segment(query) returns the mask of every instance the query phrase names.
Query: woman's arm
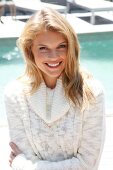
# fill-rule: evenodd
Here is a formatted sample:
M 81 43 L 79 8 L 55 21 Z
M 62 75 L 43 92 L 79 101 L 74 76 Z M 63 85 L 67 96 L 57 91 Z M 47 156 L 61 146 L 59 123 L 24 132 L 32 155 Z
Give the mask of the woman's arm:
M 96 166 L 100 157 L 102 151 L 103 143 L 104 137 L 103 139 L 104 133 L 104 98 L 103 93 L 102 93 L 98 95 L 96 99 L 96 103 L 91 106 L 89 110 L 84 113 L 83 126 L 83 131 L 81 139 L 80 146 L 79 145 L 77 156 L 70 159 L 65 160 L 56 162 L 52 162 L 36 159 L 33 160 L 26 157 L 28 150 L 32 156 L 30 157 L 34 156 L 34 153 L 31 148 L 29 143 L 28 142 L 27 137 L 25 138 L 26 135 L 21 121 L 18 117 L 13 109 L 11 111 L 11 104 L 7 106 L 8 117 L 10 126 L 9 126 L 12 131 L 15 134 L 17 134 L 17 139 L 19 135 L 21 140 L 19 141 L 20 145 L 24 143 L 25 141 L 24 149 L 23 147 L 24 153 L 25 154 L 19 154 L 14 160 L 12 164 L 12 166 L 13 170 L 19 169 L 20 170 L 68 170 L 72 169 L 73 170 L 96 170 Z M 13 127 L 13 122 L 10 120 L 15 120 L 16 122 L 17 127 Z M 24 136 L 24 140 L 21 139 L 21 136 Z M 14 119 L 10 118 L 15 115 Z M 8 102 L 9 101 L 5 102 L 8 103 Z
M 22 118 L 21 118 L 24 113 L 23 112 L 20 104 L 19 101 L 18 97 L 20 97 L 21 89 L 21 88 L 20 84 L 14 82 L 10 84 L 5 88 L 4 97 L 4 98 L 6 113 L 8 122 L 10 138 L 11 142 L 14 142 L 28 159 L 33 160 L 37 160 L 41 158 L 35 153 L 33 148 L 30 143 L 26 134 L 26 133 L 23 122 Z

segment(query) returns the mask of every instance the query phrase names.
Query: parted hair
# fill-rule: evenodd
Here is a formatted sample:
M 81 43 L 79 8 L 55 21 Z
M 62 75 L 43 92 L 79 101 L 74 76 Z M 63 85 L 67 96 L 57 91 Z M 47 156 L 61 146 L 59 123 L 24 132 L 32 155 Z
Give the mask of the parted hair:
M 72 27 L 68 22 L 66 18 L 61 15 L 60 13 L 55 10 L 48 8 L 44 8 L 39 11 L 38 11 L 30 17 L 30 18 L 26 23 L 21 35 L 20 36 L 17 42 L 23 54 L 26 66 L 24 75 L 20 78 L 24 79 L 27 76 L 26 83 L 30 83 L 31 87 L 31 91 L 30 92 L 31 94 L 35 92 L 40 85 L 43 79 L 41 72 L 37 66 L 35 62 L 33 54 L 31 48 L 32 50 L 32 46 L 34 39 L 43 31 L 41 30 L 52 31 L 57 32 L 62 34 L 66 40 L 68 45 L 67 55 L 65 67 L 62 76 L 62 82 L 65 92 L 66 97 L 67 97 L 76 105 L 83 109 L 90 103 L 94 97 L 93 93 L 91 89 L 88 85 L 86 80 L 92 77 L 86 72 L 80 69 L 80 61 L 79 57 L 80 49 L 78 40 L 77 35 Z

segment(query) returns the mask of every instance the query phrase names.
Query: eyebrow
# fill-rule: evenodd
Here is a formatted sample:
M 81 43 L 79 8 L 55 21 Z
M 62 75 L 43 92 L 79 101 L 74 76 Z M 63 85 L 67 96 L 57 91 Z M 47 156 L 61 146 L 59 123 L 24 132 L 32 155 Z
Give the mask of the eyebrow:
M 44 44 L 38 44 L 38 46 L 44 46 L 48 47 L 48 45 Z M 65 43 L 66 44 L 68 43 L 65 41 L 60 43 L 59 42 L 58 46 Z

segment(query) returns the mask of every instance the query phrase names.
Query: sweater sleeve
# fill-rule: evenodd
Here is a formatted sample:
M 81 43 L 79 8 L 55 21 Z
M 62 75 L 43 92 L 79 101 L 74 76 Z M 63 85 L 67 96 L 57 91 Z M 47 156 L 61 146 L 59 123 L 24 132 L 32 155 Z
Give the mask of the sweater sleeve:
M 14 142 L 16 144 L 26 157 L 27 159 L 31 159 L 33 161 L 39 159 L 38 154 L 37 156 L 33 149 L 33 148 L 30 143 L 26 134 L 26 132 L 24 126 L 23 121 L 20 115 L 24 113 L 20 110 L 22 109 L 18 100 L 17 94 L 20 93 L 21 89 L 20 85 L 17 83 L 13 82 L 12 84 L 12 82 L 5 87 L 4 95 L 4 99 L 5 107 L 8 123 L 10 139 L 10 141 Z
M 9 116 L 10 129 L 14 130 L 16 134 L 22 137 L 24 134 L 24 141 L 19 141 L 21 146 L 21 142 L 25 142 L 24 149 L 23 147 L 24 153 L 19 155 L 13 160 L 12 167 L 13 170 L 64 170 L 91 170 L 97 170 L 98 163 L 102 152 L 104 140 L 104 128 L 105 124 L 104 107 L 104 96 L 102 91 L 96 98 L 96 102 L 87 110 L 84 112 L 83 123 L 82 134 L 78 150 L 77 155 L 72 157 L 71 159 L 67 159 L 62 161 L 53 162 L 36 159 L 33 161 L 32 159 L 28 159 L 26 155 L 27 155 L 26 151 L 29 151 L 31 155 L 35 155 L 31 149 L 30 145 L 28 144 L 27 137 L 25 139 L 25 135 L 24 128 L 21 121 L 17 116 L 14 110 L 11 109 L 11 105 L 7 106 L 8 118 Z M 16 123 L 17 127 L 13 127 L 13 122 L 10 120 L 17 121 Z M 14 114 L 15 116 L 16 117 L 12 118 L 11 118 Z M 12 101 L 8 102 L 8 101 L 5 103 L 9 103 Z

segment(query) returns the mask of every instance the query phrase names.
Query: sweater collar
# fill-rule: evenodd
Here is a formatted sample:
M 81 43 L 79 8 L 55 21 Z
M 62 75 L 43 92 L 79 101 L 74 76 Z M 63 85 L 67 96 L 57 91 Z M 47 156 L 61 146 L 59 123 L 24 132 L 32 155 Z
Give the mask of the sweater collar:
M 48 124 L 51 124 L 56 121 L 63 117 L 63 115 L 64 115 L 68 112 L 70 107 L 70 103 L 68 99 L 65 97 L 65 93 L 62 85 L 62 80 L 60 79 L 58 79 L 57 82 L 54 92 L 53 100 L 52 102 L 50 114 L 51 114 L 51 119 L 47 119 L 46 111 L 47 107 L 46 92 L 46 86 L 44 82 L 42 82 L 40 86 L 36 92 L 31 96 L 27 97 L 28 101 L 29 104 L 31 109 L 42 119 Z

